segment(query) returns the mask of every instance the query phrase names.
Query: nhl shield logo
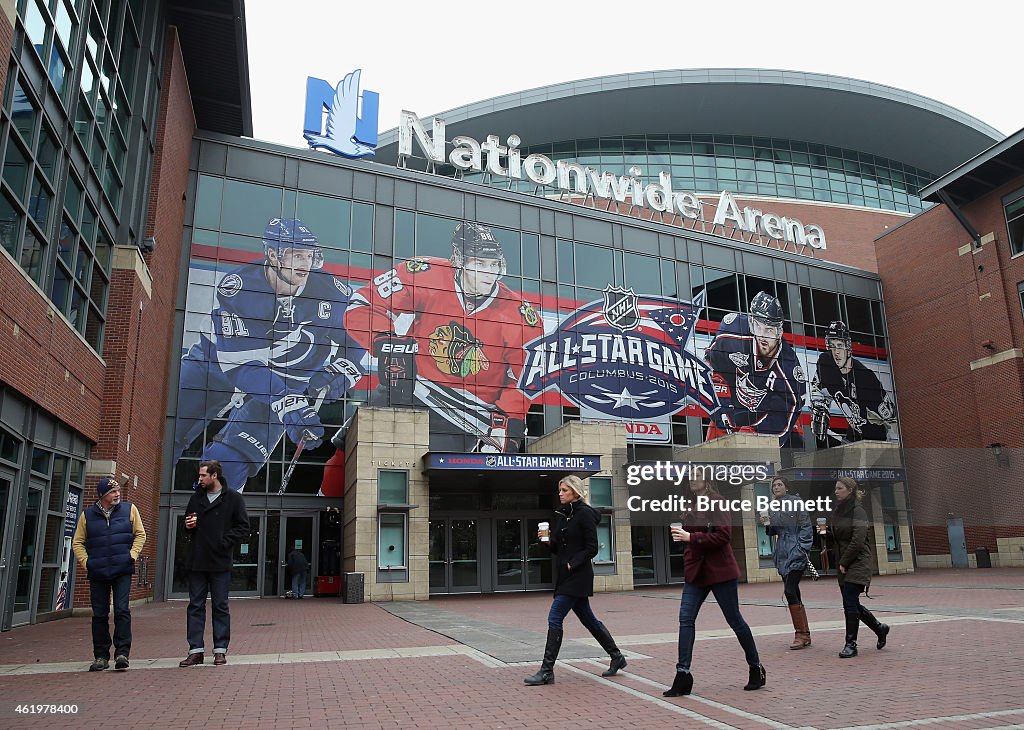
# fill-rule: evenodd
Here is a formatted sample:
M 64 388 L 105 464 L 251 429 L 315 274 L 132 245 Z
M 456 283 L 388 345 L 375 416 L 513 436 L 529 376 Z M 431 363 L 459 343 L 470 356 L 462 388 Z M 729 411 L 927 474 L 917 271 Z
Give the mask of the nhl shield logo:
M 487 467 L 493 467 L 497 466 L 497 458 L 494 456 L 487 456 L 485 462 Z
M 608 286 L 604 291 L 604 315 L 607 322 L 610 326 L 623 332 L 635 329 L 639 326 L 641 317 L 638 307 L 638 296 L 632 288 L 626 289 L 619 287 Z

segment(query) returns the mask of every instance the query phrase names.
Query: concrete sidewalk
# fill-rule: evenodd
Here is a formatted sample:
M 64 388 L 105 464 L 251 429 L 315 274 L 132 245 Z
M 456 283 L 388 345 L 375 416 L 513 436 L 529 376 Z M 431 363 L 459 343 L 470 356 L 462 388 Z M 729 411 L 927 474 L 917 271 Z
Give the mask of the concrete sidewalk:
M 844 661 L 836 656 L 843 643 L 843 617 L 835 581 L 802 583 L 814 645 L 797 653 L 787 649 L 793 633 L 778 583 L 739 586 L 743 613 L 754 632 L 769 679 L 765 689 L 745 693 L 746 670 L 741 649 L 711 600 L 698 619 L 698 642 L 694 654 L 694 695 L 670 700 L 660 696 L 674 674 L 680 589 L 655 588 L 595 596 L 592 604 L 626 653 L 630 664 L 617 678 L 601 678 L 608 658 L 571 615 L 553 686 L 530 688 L 521 679 L 536 670 L 542 652 L 550 593 L 436 597 L 427 602 L 345 605 L 332 598 L 296 601 L 248 599 L 232 600 L 233 637 L 226 667 L 177 668 L 185 653 L 185 601 L 155 603 L 134 609 L 132 664 L 128 672 L 86 672 L 91 657 L 90 618 L 76 617 L 0 633 L 0 727 L 177 727 L 193 723 L 229 728 L 396 727 L 541 727 L 898 728 L 1024 728 L 1024 570 L 996 569 L 963 571 L 937 570 L 875 578 L 867 605 L 893 628 L 886 649 L 877 652 L 872 634 L 862 627 L 860 656 Z M 46 714 L 16 713 L 17 705 L 46 705 Z M 77 705 L 75 713 L 50 714 L 50 706 Z

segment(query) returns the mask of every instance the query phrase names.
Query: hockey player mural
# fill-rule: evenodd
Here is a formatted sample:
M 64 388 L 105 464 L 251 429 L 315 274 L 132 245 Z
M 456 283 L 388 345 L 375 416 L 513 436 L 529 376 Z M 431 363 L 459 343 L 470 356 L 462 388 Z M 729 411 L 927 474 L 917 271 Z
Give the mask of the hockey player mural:
M 325 432 L 317 410 L 325 403 L 340 399 L 362 376 L 358 364 L 366 352 L 344 332 L 343 316 L 350 302 L 351 289 L 345 282 L 322 271 L 323 254 L 316 235 L 298 219 L 271 217 L 263 233 L 264 259 L 229 271 L 217 282 L 207 327 L 181 360 L 173 459 L 174 463 L 214 419 L 227 417 L 227 423 L 204 446 L 201 459 L 221 461 L 227 486 L 242 491 L 247 480 L 262 468 L 283 436 L 309 450 L 321 444 Z
M 515 452 L 523 449 L 529 403 L 579 408 L 583 416 L 627 423 L 627 429 L 681 417 L 710 418 L 709 438 L 737 431 L 773 435 L 784 448 L 802 445 L 801 421 L 812 426 L 820 448 L 844 441 L 895 438 L 893 402 L 884 351 L 859 350 L 855 360 L 845 324 L 833 321 L 827 341 L 783 337 L 785 313 L 772 288 L 754 295 L 747 313 L 729 312 L 719 324 L 703 317 L 707 293 L 696 288 L 692 302 L 632 288 L 627 267 L 592 273 L 587 290 L 577 285 L 567 296 L 588 296 L 587 301 L 545 296 L 543 313 L 536 295 L 520 293 L 506 284 L 507 252 L 525 250 L 514 231 L 497 230 L 476 222 L 436 219 L 408 242 L 407 252 L 430 250 L 440 255 L 415 255 L 386 270 L 368 268 L 382 256 L 368 254 L 373 228 L 361 229 L 359 259 L 348 227 L 331 230 L 333 219 L 312 205 L 300 209 L 307 219 L 318 214 L 324 242 L 299 218 L 251 219 L 246 211 L 220 230 L 215 249 L 198 237 L 193 245 L 172 458 L 220 460 L 230 487 L 240 489 L 262 470 L 261 490 L 278 491 L 292 466 L 296 476 L 290 492 L 338 497 L 344 493 L 343 426 L 357 403 L 425 408 L 430 412 L 430 449 L 437 451 Z M 186 488 L 195 472 L 190 462 L 175 477 L 176 488 Z M 539 291 L 539 263 L 528 278 L 520 260 L 510 276 L 533 279 Z M 818 360 L 808 413 L 806 371 Z M 335 435 L 337 448 L 317 448 Z M 602 298 L 595 289 L 607 273 Z
M 792 345 L 783 338 L 784 313 L 780 301 L 773 295 L 760 291 L 752 298 L 749 314 L 731 313 L 724 318 L 715 337 L 705 351 L 704 358 L 714 371 L 715 388 L 722 407 L 713 415 L 708 439 L 736 432 L 748 432 L 777 436 L 781 447 L 797 448 L 803 444 L 802 435 L 797 426 L 805 401 L 806 389 L 806 376 Z
M 812 412 L 812 430 L 820 446 L 829 446 L 863 440 L 888 440 L 890 427 L 895 427 L 895 407 L 891 394 L 887 392 L 876 373 L 854 357 L 850 331 L 844 321 L 831 321 L 825 339 L 827 350 L 818 356 L 815 374 L 811 383 L 810 403 Z M 845 431 L 831 429 L 830 409 L 836 408 L 847 424 Z
M 386 405 L 422 405 L 431 409 L 431 448 L 460 451 L 501 452 L 518 451 L 525 433 L 527 400 L 515 386 L 523 364 L 523 341 L 543 329 L 534 306 L 499 280 L 507 270 L 502 246 L 489 227 L 465 221 L 454 226 L 451 258 L 415 257 L 378 276 L 354 293 L 344 324 L 359 343 L 373 353 L 380 385 L 371 400 Z

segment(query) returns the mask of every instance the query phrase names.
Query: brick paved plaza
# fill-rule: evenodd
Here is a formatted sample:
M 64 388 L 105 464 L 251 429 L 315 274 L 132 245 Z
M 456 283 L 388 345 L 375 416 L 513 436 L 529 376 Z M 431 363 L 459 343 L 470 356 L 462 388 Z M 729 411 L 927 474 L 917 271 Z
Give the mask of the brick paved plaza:
M 233 634 L 227 666 L 176 667 L 185 652 L 185 601 L 148 604 L 133 609 L 134 643 L 130 671 L 88 673 L 92 646 L 87 615 L 0 633 L 0 727 L 165 728 L 192 724 L 228 728 L 397 728 L 704 727 L 731 728 L 1023 728 L 1024 712 L 1024 570 L 996 569 L 963 571 L 937 570 L 875 578 L 870 608 L 893 627 L 887 648 L 877 652 L 871 633 L 862 633 L 860 656 L 844 661 L 836 656 L 843 643 L 841 601 L 833 580 L 802 584 L 814 645 L 803 651 L 788 651 L 792 634 L 779 583 L 740 585 L 741 610 L 753 629 L 769 680 L 763 691 L 743 692 L 746 675 L 742 652 L 711 600 L 699 616 L 692 697 L 667 699 L 660 695 L 674 674 L 678 588 L 657 588 L 596 596 L 592 603 L 629 657 L 629 667 L 613 679 L 599 676 L 606 663 L 594 641 L 570 615 L 554 686 L 526 687 L 521 681 L 539 665 L 550 593 L 439 597 L 428 602 L 345 605 L 335 598 L 232 600 Z M 16 704 L 78 704 L 76 716 L 15 714 Z

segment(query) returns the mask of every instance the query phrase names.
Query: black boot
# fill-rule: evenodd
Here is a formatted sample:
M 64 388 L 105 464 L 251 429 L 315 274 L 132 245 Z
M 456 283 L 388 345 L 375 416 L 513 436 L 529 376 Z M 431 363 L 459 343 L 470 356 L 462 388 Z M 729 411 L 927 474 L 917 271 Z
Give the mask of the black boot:
M 663 696 L 670 697 L 690 695 L 693 684 L 693 678 L 690 672 L 676 672 L 671 688 L 663 692 Z
M 879 622 L 867 608 L 862 605 L 859 608 L 859 617 L 861 621 L 877 635 L 876 648 L 880 650 L 887 644 L 887 636 L 890 630 L 890 626 L 886 624 Z
M 523 680 L 526 685 L 533 686 L 550 684 L 554 683 L 553 668 L 559 652 L 563 636 L 563 629 L 548 629 L 542 665 L 539 671 Z
M 749 673 L 748 682 L 742 689 L 749 691 L 756 690 L 766 685 L 766 671 L 763 665 L 759 665 L 755 667 L 749 667 Z
M 599 643 L 603 650 L 609 654 L 611 661 L 608 669 L 601 674 L 605 677 L 617 675 L 618 670 L 627 666 L 627 661 L 619 649 L 610 633 L 603 624 L 598 624 L 599 628 L 590 632 Z
M 845 645 L 839 654 L 839 658 L 850 658 L 857 655 L 857 639 L 859 624 L 859 614 L 851 614 L 849 613 L 845 615 L 846 630 Z

